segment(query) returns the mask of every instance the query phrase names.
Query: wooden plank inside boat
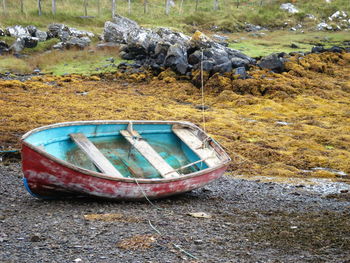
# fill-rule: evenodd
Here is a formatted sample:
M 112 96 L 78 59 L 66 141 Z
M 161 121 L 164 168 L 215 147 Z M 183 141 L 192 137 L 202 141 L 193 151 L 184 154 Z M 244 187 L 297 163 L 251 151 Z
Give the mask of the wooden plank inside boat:
M 207 167 L 214 167 L 220 164 L 222 162 L 221 161 L 216 154 L 214 149 L 210 147 L 203 147 L 203 143 L 195 134 L 191 132 L 191 129 L 187 128 L 175 128 L 175 127 L 172 129 L 174 133 L 193 151 L 209 166 Z
M 86 153 L 86 154 L 97 167 L 100 171 L 106 174 L 115 177 L 119 177 L 117 178 L 123 177 L 122 175 L 113 165 L 87 137 L 84 134 L 80 133 L 73 133 L 71 134 L 70 135 L 71 139 L 75 142 L 82 151 Z
M 147 160 L 160 174 L 163 178 L 171 178 L 180 176 L 156 151 L 144 140 L 142 138 L 138 132 L 134 130 L 129 129 L 127 130 L 123 130 L 119 132 L 124 136 L 124 138 L 130 142 L 134 148 L 136 148 Z

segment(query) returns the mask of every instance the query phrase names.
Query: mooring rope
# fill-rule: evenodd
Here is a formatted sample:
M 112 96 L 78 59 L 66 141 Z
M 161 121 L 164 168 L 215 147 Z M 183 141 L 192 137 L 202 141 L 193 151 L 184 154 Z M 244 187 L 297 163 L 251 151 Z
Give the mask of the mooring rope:
M 201 49 L 201 93 L 202 111 L 202 115 L 203 129 L 206 134 L 206 128 L 205 111 L 205 106 L 204 89 L 204 81 L 203 62 L 204 56 L 203 49 Z
M 158 207 L 150 200 L 145 192 L 139 184 L 139 183 L 137 179 L 138 178 L 134 178 L 135 181 L 137 185 L 141 191 L 143 195 L 150 205 L 157 209 L 158 210 L 162 210 L 162 209 Z M 198 257 L 195 256 L 190 253 L 182 248 L 178 245 L 172 242 L 170 242 L 171 244 L 181 252 L 196 260 L 198 260 Z M 149 225 L 158 235 L 163 236 L 161 232 L 153 225 L 149 219 L 148 218 L 148 223 Z

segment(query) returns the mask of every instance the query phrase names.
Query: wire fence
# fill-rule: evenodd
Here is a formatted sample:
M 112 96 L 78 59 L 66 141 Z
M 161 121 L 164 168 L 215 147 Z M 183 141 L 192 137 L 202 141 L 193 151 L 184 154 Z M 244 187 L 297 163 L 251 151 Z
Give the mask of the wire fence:
M 267 6 L 282 2 L 278 0 L 169 0 L 165 1 L 153 0 L 115 0 L 115 13 L 125 14 L 140 13 L 165 13 L 166 5 L 167 1 L 170 6 L 169 13 L 178 13 L 182 14 L 197 11 L 209 11 L 217 9 L 237 8 Z M 56 14 L 75 13 L 82 16 L 96 16 L 105 15 L 109 13 L 112 14 L 113 0 L 1 0 L 1 7 L 4 14 L 13 13 L 36 13 L 41 16 L 43 13 L 50 14 Z

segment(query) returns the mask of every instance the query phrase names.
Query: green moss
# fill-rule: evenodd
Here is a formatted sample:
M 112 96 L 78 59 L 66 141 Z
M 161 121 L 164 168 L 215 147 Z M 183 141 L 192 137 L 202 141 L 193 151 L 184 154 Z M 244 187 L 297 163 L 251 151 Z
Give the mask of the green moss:
M 52 47 L 53 46 L 59 42 L 60 42 L 60 40 L 55 38 L 42 42 L 39 42 L 37 46 L 34 48 L 26 48 L 21 52 L 24 54 L 30 55 L 36 53 L 43 52 L 51 49 Z
M 100 73 L 114 72 L 118 71 L 116 67 L 112 66 L 110 62 L 106 61 L 107 57 L 102 57 L 96 56 L 98 57 L 92 57 L 81 60 L 79 58 L 75 60 L 63 61 L 54 65 L 50 65 L 45 68 L 45 72 L 50 72 L 54 75 L 76 74 L 89 75 Z M 115 65 L 123 61 L 119 59 L 116 59 Z

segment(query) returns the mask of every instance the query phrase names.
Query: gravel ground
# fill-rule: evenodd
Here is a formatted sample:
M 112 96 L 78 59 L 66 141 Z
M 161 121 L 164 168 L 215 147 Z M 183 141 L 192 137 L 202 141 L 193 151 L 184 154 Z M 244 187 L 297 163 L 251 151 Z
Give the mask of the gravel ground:
M 261 182 L 229 177 L 223 177 L 207 187 L 174 197 L 155 201 L 151 204 L 147 202 L 115 202 L 88 199 L 47 201 L 36 199 L 28 194 L 22 184 L 20 163 L 0 165 L 0 262 L 345 262 L 350 262 L 350 202 L 348 184 L 340 185 L 332 195 L 320 193 L 316 187 L 295 186 Z M 197 217 L 188 214 L 194 212 L 203 212 Z

